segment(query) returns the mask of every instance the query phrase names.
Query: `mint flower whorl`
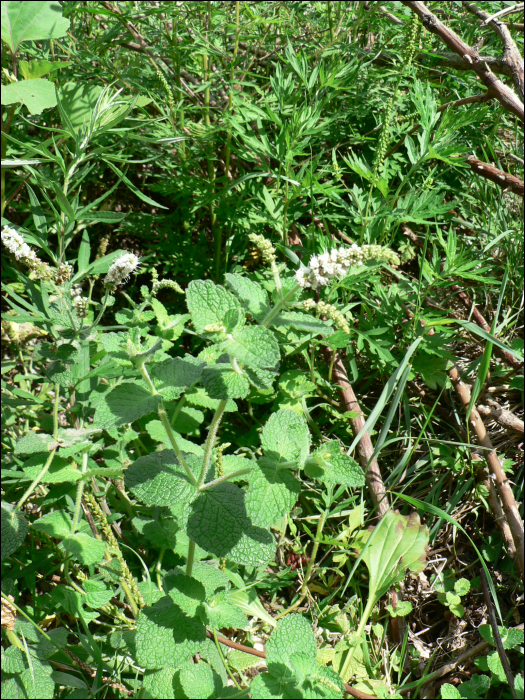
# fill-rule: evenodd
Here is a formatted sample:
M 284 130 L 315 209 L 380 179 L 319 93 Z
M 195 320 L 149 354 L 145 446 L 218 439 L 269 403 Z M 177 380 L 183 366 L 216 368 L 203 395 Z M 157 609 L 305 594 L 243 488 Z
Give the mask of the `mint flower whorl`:
M 295 277 L 297 283 L 302 287 L 315 289 L 327 285 L 333 277 L 344 277 L 348 269 L 353 265 L 362 266 L 364 262 L 374 259 L 396 265 L 400 263 L 399 257 L 391 250 L 385 247 L 377 245 L 365 245 L 361 247 L 354 244 L 350 247 L 336 249 L 311 257 L 307 267 L 297 270 Z
M 308 311 L 316 310 L 318 314 L 323 315 L 333 320 L 336 327 L 348 334 L 350 334 L 350 327 L 347 321 L 343 315 L 335 306 L 326 303 L 322 301 L 316 302 L 312 299 L 307 299 L 303 301 L 303 308 Z
M 131 253 L 126 253 L 118 258 L 111 266 L 104 280 L 104 285 L 111 290 L 113 290 L 119 285 L 128 280 L 130 274 L 138 268 L 140 261 L 136 255 Z
M 34 251 L 25 242 L 23 237 L 14 228 L 4 225 L 1 234 L 1 240 L 8 250 L 13 253 L 16 259 L 26 262 L 27 264 L 32 263 L 38 259 Z
M 266 263 L 270 264 L 276 260 L 276 249 L 268 239 L 261 235 L 254 234 L 250 234 L 248 237 L 251 242 L 258 247 L 261 252 L 263 259 Z
M 45 279 L 50 277 L 54 274 L 49 268 L 48 264 L 44 262 L 38 257 L 33 249 L 29 245 L 25 243 L 23 236 L 10 226 L 4 225 L 1 234 L 1 239 L 3 243 L 10 252 L 14 254 L 15 258 L 27 265 L 30 271 L 34 272 L 39 279 Z

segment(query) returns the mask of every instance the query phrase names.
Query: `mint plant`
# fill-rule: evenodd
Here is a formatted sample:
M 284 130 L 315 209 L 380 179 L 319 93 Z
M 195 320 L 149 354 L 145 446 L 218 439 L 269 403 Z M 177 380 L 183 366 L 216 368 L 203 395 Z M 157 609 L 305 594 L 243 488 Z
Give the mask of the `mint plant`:
M 182 292 L 175 281 L 154 279 L 141 287 L 141 302 L 128 298 L 129 308 L 115 313 L 116 325 L 103 326 L 103 319 L 114 302 L 114 294 L 141 265 L 136 255 L 118 251 L 90 262 L 92 252 L 85 236 L 76 261 L 60 263 L 58 268 L 36 261 L 21 231 L 7 224 L 2 237 L 7 248 L 32 271 L 30 276 L 17 272 L 30 296 L 30 303 L 6 286 L 7 302 L 15 312 L 12 321 L 30 321 L 48 330 L 53 340 L 41 342 L 36 352 L 54 392 L 53 430 L 21 436 L 13 445 L 13 456 L 31 482 L 16 505 L 2 503 L 3 559 L 12 556 L 23 543 L 30 525 L 21 510 L 41 485 L 70 484 L 76 489 L 70 513 L 55 509 L 31 522 L 32 531 L 58 540 L 67 584 L 52 591 L 59 608 L 76 613 L 85 625 L 110 604 L 112 582 L 117 584 L 135 617 L 133 642 L 137 663 L 153 675 L 170 673 L 193 698 L 208 684 L 221 693 L 211 660 L 207 671 L 192 666 L 189 659 L 204 646 L 207 630 L 248 626 L 243 606 L 230 597 L 231 585 L 225 568 L 235 565 L 260 570 L 275 559 L 275 538 L 269 528 L 291 512 L 301 491 L 301 472 L 332 492 L 335 487 L 358 488 L 364 485 L 364 473 L 354 460 L 342 452 L 340 441 L 332 440 L 315 449 L 304 417 L 287 406 L 273 413 L 262 428 L 257 457 L 229 454 L 219 435 L 223 416 L 238 410 L 237 401 L 270 390 L 279 375 L 282 347 L 303 345 L 305 339 L 330 338 L 342 317 L 333 306 L 302 298 L 306 286 L 275 262 L 275 250 L 268 241 L 256 239 L 273 272 L 266 286 L 237 274 L 227 274 L 224 287 L 209 280 L 193 280 L 186 291 L 187 314 L 171 316 L 156 295 L 164 287 Z M 133 579 L 96 497 L 88 493 L 90 483 L 99 479 L 122 479 L 127 493 L 148 509 L 132 522 L 144 537 L 184 557 L 185 566 L 160 571 L 155 589 Z M 327 698 L 340 696 L 342 683 L 332 672 L 315 665 L 315 656 L 301 648 L 290 657 L 283 677 L 274 662 L 269 663 L 269 680 L 259 679 L 262 693 L 263 684 L 323 688 Z M 197 354 L 177 352 L 176 342 L 186 331 L 203 347 Z M 95 271 L 103 290 L 99 304 L 81 294 L 80 284 L 88 282 L 92 291 L 96 286 Z M 106 540 L 95 537 L 83 517 L 83 506 L 100 523 Z M 204 443 L 188 438 L 205 420 L 205 411 L 212 411 Z M 147 451 L 128 448 L 140 437 L 134 425 L 145 431 L 153 446 Z M 290 624 L 310 625 L 297 615 L 284 620 L 276 638 L 286 640 Z M 63 395 L 69 398 L 68 427 L 59 427 L 58 416 Z M 78 566 L 97 567 L 102 578 L 92 581 L 83 578 Z M 348 260 L 357 257 L 355 247 L 346 259 L 344 249 L 324 257 Z M 330 319 L 317 318 L 306 310 L 327 311 Z M 319 284 L 329 282 L 328 261 Z M 344 276 L 344 267 L 333 272 Z

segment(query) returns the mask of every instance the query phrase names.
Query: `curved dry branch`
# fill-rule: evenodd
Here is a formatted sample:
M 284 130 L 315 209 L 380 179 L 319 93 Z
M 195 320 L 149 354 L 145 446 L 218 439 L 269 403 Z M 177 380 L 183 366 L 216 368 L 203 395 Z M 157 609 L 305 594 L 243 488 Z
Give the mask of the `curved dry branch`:
M 478 52 L 461 39 L 454 31 L 445 25 L 426 7 L 425 3 L 418 0 L 402 0 L 403 4 L 408 7 L 419 16 L 423 25 L 440 39 L 449 49 L 469 63 L 472 69 L 488 89 L 489 93 L 495 96 L 506 109 L 515 115 L 523 122 L 525 119 L 523 103 L 512 89 L 496 77 L 487 63 L 479 56 Z
M 524 529 L 515 498 L 508 479 L 505 473 L 480 415 L 474 405 L 471 411 L 468 422 L 475 432 L 479 443 L 484 449 L 483 453 L 492 478 L 502 503 L 506 518 L 510 528 L 516 549 L 516 566 L 523 581 L 525 565 L 524 560 Z M 469 406 L 471 398 L 471 393 L 468 387 L 461 379 L 458 369 L 455 365 L 448 373 L 461 402 L 465 408 Z
M 464 2 L 462 3 L 465 8 L 479 19 L 483 20 L 482 26 L 489 25 L 501 37 L 504 47 L 503 59 L 511 69 L 511 73 L 514 85 L 523 103 L 524 97 L 524 61 L 520 54 L 517 46 L 509 31 L 508 27 L 495 15 L 492 16 L 480 8 L 475 2 Z

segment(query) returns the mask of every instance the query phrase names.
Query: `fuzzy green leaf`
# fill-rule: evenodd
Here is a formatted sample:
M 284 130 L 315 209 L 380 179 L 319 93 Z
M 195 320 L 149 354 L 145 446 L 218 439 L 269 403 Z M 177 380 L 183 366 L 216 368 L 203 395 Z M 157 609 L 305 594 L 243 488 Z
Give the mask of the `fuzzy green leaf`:
M 90 565 L 96 564 L 103 558 L 105 551 L 105 543 L 85 533 L 79 532 L 65 537 L 62 541 L 61 545 L 66 551 L 72 555 L 73 559 L 78 560 L 81 564 Z
M 188 698 L 211 698 L 215 692 L 215 687 L 212 670 L 209 665 L 201 663 L 196 664 L 192 662 L 187 662 L 182 668 L 180 672 L 180 683 L 185 693 Z
M 83 587 L 86 592 L 85 602 L 87 606 L 95 609 L 100 608 L 109 603 L 114 594 L 114 591 L 106 586 L 106 584 L 102 581 L 88 579 L 83 582 Z
M 19 512 L 14 515 L 14 507 L 10 504 L 2 502 L 1 507 L 1 559 L 3 560 L 11 556 L 20 546 L 23 542 L 28 531 L 28 523 L 24 516 Z
M 189 481 L 173 450 L 165 450 L 159 453 L 154 453 L 140 457 L 126 470 L 125 481 L 126 485 L 138 499 L 148 505 L 165 506 L 173 509 L 183 504 L 189 503 L 195 492 L 193 485 Z M 196 460 L 196 469 L 200 468 L 200 460 L 192 455 L 186 455 L 187 463 L 194 463 L 191 459 Z
M 206 638 L 205 626 L 200 622 L 185 615 L 169 596 L 165 596 L 152 606 L 143 608 L 138 618 L 136 639 L 137 661 L 140 665 L 148 669 L 160 669 L 168 666 L 177 668 L 198 651 L 200 646 Z
M 200 333 L 204 331 L 206 326 L 224 325 L 227 314 L 231 310 L 239 312 L 234 330 L 239 330 L 244 326 L 245 320 L 244 312 L 236 297 L 222 287 L 215 284 L 210 280 L 195 280 L 189 283 L 186 293 L 187 305 L 196 331 Z
M 271 321 L 270 325 L 278 330 L 282 332 L 287 332 L 291 327 L 295 330 L 302 331 L 315 335 L 328 336 L 334 334 L 334 329 L 325 322 L 311 315 L 300 312 L 293 311 L 289 312 L 284 312 L 279 314 Z
M 300 484 L 290 471 L 285 469 L 279 469 L 278 464 L 269 458 L 262 458 L 249 476 L 249 487 L 246 497 L 246 510 L 254 525 L 262 527 L 269 527 L 291 510 L 297 500 L 300 490 Z
M 30 432 L 29 434 L 21 438 L 16 444 L 14 454 L 30 454 L 42 452 L 47 452 L 51 449 L 51 445 L 55 442 L 53 436 L 47 434 Z
M 2 3 L 1 28 L 1 35 L 11 50 L 13 54 L 17 53 L 20 43 L 27 41 L 38 41 L 62 37 L 69 31 L 70 20 L 63 17 L 62 8 L 58 2 L 37 2 L 27 3 L 10 1 Z
M 347 455 L 341 452 L 341 447 L 337 439 L 324 444 L 307 459 L 304 469 L 306 474 L 310 477 L 329 485 L 341 484 L 350 487 L 355 488 L 365 485 L 365 479 L 364 474 L 358 463 Z
M 236 371 L 233 368 L 229 363 L 221 363 L 204 368 L 202 379 L 205 388 L 208 394 L 211 398 L 220 400 L 244 398 L 249 393 L 250 385 L 247 376 Z
M 310 435 L 306 424 L 303 418 L 293 411 L 285 409 L 281 409 L 271 415 L 264 427 L 261 436 L 261 443 L 267 457 L 277 462 L 282 461 L 296 461 L 300 467 L 304 462 L 309 452 L 310 446 Z
M 240 362 L 254 368 L 274 368 L 278 363 L 280 359 L 280 353 L 278 344 L 273 333 L 265 327 L 259 326 L 249 326 L 239 332 L 234 334 L 232 339 L 224 343 L 224 352 L 234 356 Z
M 253 526 L 246 513 L 243 491 L 234 484 L 226 482 L 201 493 L 192 505 L 192 512 L 187 523 L 187 533 L 190 538 L 204 549 L 218 557 L 226 557 L 240 564 L 258 566 L 266 564 L 273 559 L 275 551 L 275 540 L 269 531 Z
M 288 615 L 280 622 L 277 630 L 273 632 L 267 644 L 266 650 L 268 667 L 271 664 L 288 664 L 292 655 L 298 652 L 302 653 L 312 659 L 316 659 L 316 646 L 315 639 L 310 622 L 304 616 L 293 613 Z
M 205 364 L 197 361 L 193 358 L 170 358 L 153 366 L 151 372 L 151 376 L 156 389 L 162 394 L 165 399 L 170 400 L 176 399 L 182 393 L 185 388 L 189 387 L 200 379 Z
M 152 396 L 148 390 L 137 384 L 126 383 L 115 387 L 101 402 L 95 411 L 94 423 L 101 428 L 108 428 L 130 423 L 156 410 L 161 400 L 161 396 Z
M 249 623 L 247 618 L 229 599 L 227 591 L 218 591 L 211 599 L 204 602 L 202 607 L 203 619 L 207 625 L 216 629 L 226 628 L 245 629 Z
M 259 284 L 241 275 L 226 273 L 225 278 L 226 284 L 237 297 L 248 312 L 252 315 L 255 320 L 260 321 L 266 316 L 270 309 L 269 297 L 265 289 Z
M 54 512 L 47 513 L 37 520 L 33 522 L 32 527 L 36 530 L 45 533 L 51 537 L 62 538 L 70 534 L 72 526 L 72 521 L 68 513 L 63 510 L 55 510 Z

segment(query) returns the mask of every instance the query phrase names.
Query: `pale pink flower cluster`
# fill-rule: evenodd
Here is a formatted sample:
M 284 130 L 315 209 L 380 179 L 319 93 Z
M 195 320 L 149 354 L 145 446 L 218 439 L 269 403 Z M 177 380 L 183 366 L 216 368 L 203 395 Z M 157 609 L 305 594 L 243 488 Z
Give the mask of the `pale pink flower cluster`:
M 140 263 L 139 259 L 135 254 L 127 253 L 118 258 L 111 266 L 104 280 L 104 284 L 110 288 L 113 289 L 124 282 L 129 278 L 129 275 L 137 269 Z

